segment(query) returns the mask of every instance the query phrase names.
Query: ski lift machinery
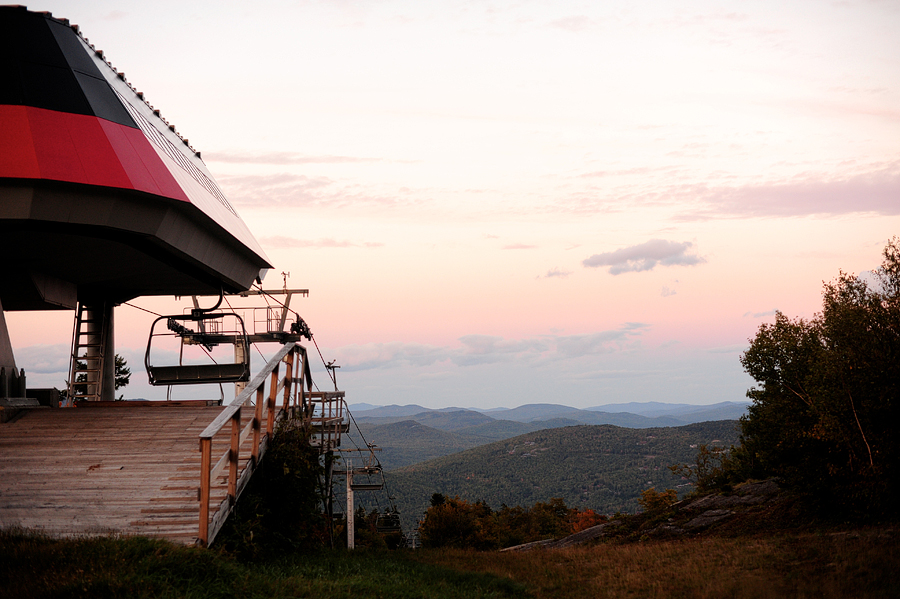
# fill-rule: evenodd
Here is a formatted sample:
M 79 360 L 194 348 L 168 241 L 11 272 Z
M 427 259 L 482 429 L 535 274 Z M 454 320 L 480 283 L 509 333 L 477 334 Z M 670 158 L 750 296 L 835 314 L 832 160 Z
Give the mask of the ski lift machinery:
M 248 333 L 242 316 L 233 311 L 224 312 L 218 310 L 226 296 L 221 291 L 216 305 L 209 309 L 200 308 L 195 295 L 193 308 L 186 314 L 160 316 L 152 324 L 145 355 L 145 365 L 151 385 L 160 386 L 219 383 L 243 383 L 250 380 L 250 343 L 299 341 L 303 338 L 311 339 L 309 328 L 296 311 L 290 309 L 291 296 L 297 294 L 307 297 L 309 289 L 287 289 L 285 277 L 285 288 L 278 290 L 255 289 L 237 293 L 238 297 L 286 295 L 285 300 L 276 307 L 252 308 L 255 315 L 259 310 L 265 315 L 260 322 L 253 318 L 254 330 L 252 334 Z M 213 349 L 221 345 L 231 345 L 234 349 L 233 356 L 213 355 Z M 288 312 L 293 312 L 296 318 L 295 322 L 287 323 Z M 177 363 L 174 358 L 164 359 L 177 353 Z M 258 325 L 262 325 L 263 331 L 256 330 Z M 284 330 L 289 323 L 289 330 Z
M 219 383 L 234 383 L 245 382 L 250 379 L 250 361 L 249 342 L 243 319 L 235 312 L 217 312 L 225 294 L 220 294 L 219 301 L 210 309 L 199 308 L 195 299 L 195 307 L 187 314 L 159 316 L 152 324 L 145 356 L 145 364 L 150 384 L 154 386 Z M 178 345 L 178 360 L 176 364 L 153 362 L 153 349 L 164 339 L 170 341 L 175 340 Z M 234 345 L 233 360 L 222 363 L 211 355 L 215 347 L 226 344 Z M 185 362 L 185 347 L 200 349 L 207 359 L 205 363 Z M 165 329 L 160 326 L 165 321 Z

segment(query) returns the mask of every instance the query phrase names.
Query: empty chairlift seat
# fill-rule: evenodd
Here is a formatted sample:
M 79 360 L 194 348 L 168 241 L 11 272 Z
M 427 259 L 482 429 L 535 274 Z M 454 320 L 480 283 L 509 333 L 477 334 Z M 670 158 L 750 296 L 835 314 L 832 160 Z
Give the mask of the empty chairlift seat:
M 250 380 L 250 365 L 249 342 L 242 318 L 234 313 L 197 313 L 184 315 L 162 316 L 153 321 L 145 355 L 145 365 L 151 386 L 243 382 Z M 227 346 L 233 347 L 233 351 L 228 351 Z

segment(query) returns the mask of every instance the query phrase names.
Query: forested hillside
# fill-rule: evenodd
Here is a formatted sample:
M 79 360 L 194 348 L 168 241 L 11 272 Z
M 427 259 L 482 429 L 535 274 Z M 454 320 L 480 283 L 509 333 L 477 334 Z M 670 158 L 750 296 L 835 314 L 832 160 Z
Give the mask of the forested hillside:
M 563 498 L 568 506 L 593 509 L 600 513 L 637 512 L 640 493 L 647 488 L 676 488 L 683 493 L 690 489 L 687 482 L 669 472 L 669 465 L 693 462 L 700 444 L 712 444 L 728 447 L 738 442 L 737 421 L 716 421 L 677 427 L 634 429 L 605 425 L 586 425 L 541 430 L 387 472 L 388 488 L 403 516 L 405 527 L 411 527 L 427 508 L 432 494 L 436 492 L 473 501 L 482 500 L 495 507 L 503 505 L 529 505 L 556 497 Z
M 687 406 L 654 404 L 654 412 L 666 413 L 651 417 L 626 412 L 608 413 L 596 409 L 584 410 L 550 404 L 531 404 L 512 409 L 495 410 L 489 415 L 472 410 L 454 409 L 430 410 L 417 406 L 387 406 L 364 410 L 354 410 L 354 421 L 359 427 L 351 427 L 347 442 L 348 446 L 364 447 L 369 442 L 381 448 L 378 457 L 385 469 L 391 470 L 489 443 L 540 430 L 585 424 L 594 425 L 611 425 L 634 428 L 681 426 L 700 421 L 738 419 L 745 409 L 745 404 L 738 402 L 724 402 L 713 406 Z M 627 404 L 633 409 L 639 409 L 643 404 Z

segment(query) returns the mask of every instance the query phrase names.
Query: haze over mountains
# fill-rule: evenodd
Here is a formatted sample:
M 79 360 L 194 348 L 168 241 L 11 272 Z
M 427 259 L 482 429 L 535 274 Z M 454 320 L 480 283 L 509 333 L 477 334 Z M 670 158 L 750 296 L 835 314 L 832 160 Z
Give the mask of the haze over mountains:
M 438 414 L 454 412 L 466 412 L 470 421 L 474 423 L 478 420 L 476 414 L 483 416 L 479 421 L 504 420 L 525 423 L 558 419 L 565 419 L 584 424 L 611 424 L 634 428 L 677 426 L 704 421 L 737 419 L 745 413 L 748 402 L 723 402 L 710 405 L 670 404 L 658 402 L 612 404 L 582 409 L 556 404 L 529 404 L 513 408 L 495 408 L 483 410 L 452 407 L 432 409 L 417 405 L 403 405 L 376 406 L 363 403 L 350 405 L 350 409 L 358 421 L 386 423 L 390 420 L 411 419 L 424 423 L 429 419 L 436 422 L 441 419 Z

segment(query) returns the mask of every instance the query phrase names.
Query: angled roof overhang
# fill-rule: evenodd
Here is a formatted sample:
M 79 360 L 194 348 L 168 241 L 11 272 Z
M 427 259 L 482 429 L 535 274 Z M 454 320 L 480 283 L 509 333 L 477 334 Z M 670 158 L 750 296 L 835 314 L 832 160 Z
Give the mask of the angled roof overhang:
M 184 295 L 246 290 L 270 264 L 265 253 L 225 197 L 200 158 L 161 116 L 67 21 L 20 7 L 0 7 L 0 254 L 4 258 L 0 273 L 0 299 L 6 310 L 73 307 L 75 298 L 124 300 L 141 295 Z

